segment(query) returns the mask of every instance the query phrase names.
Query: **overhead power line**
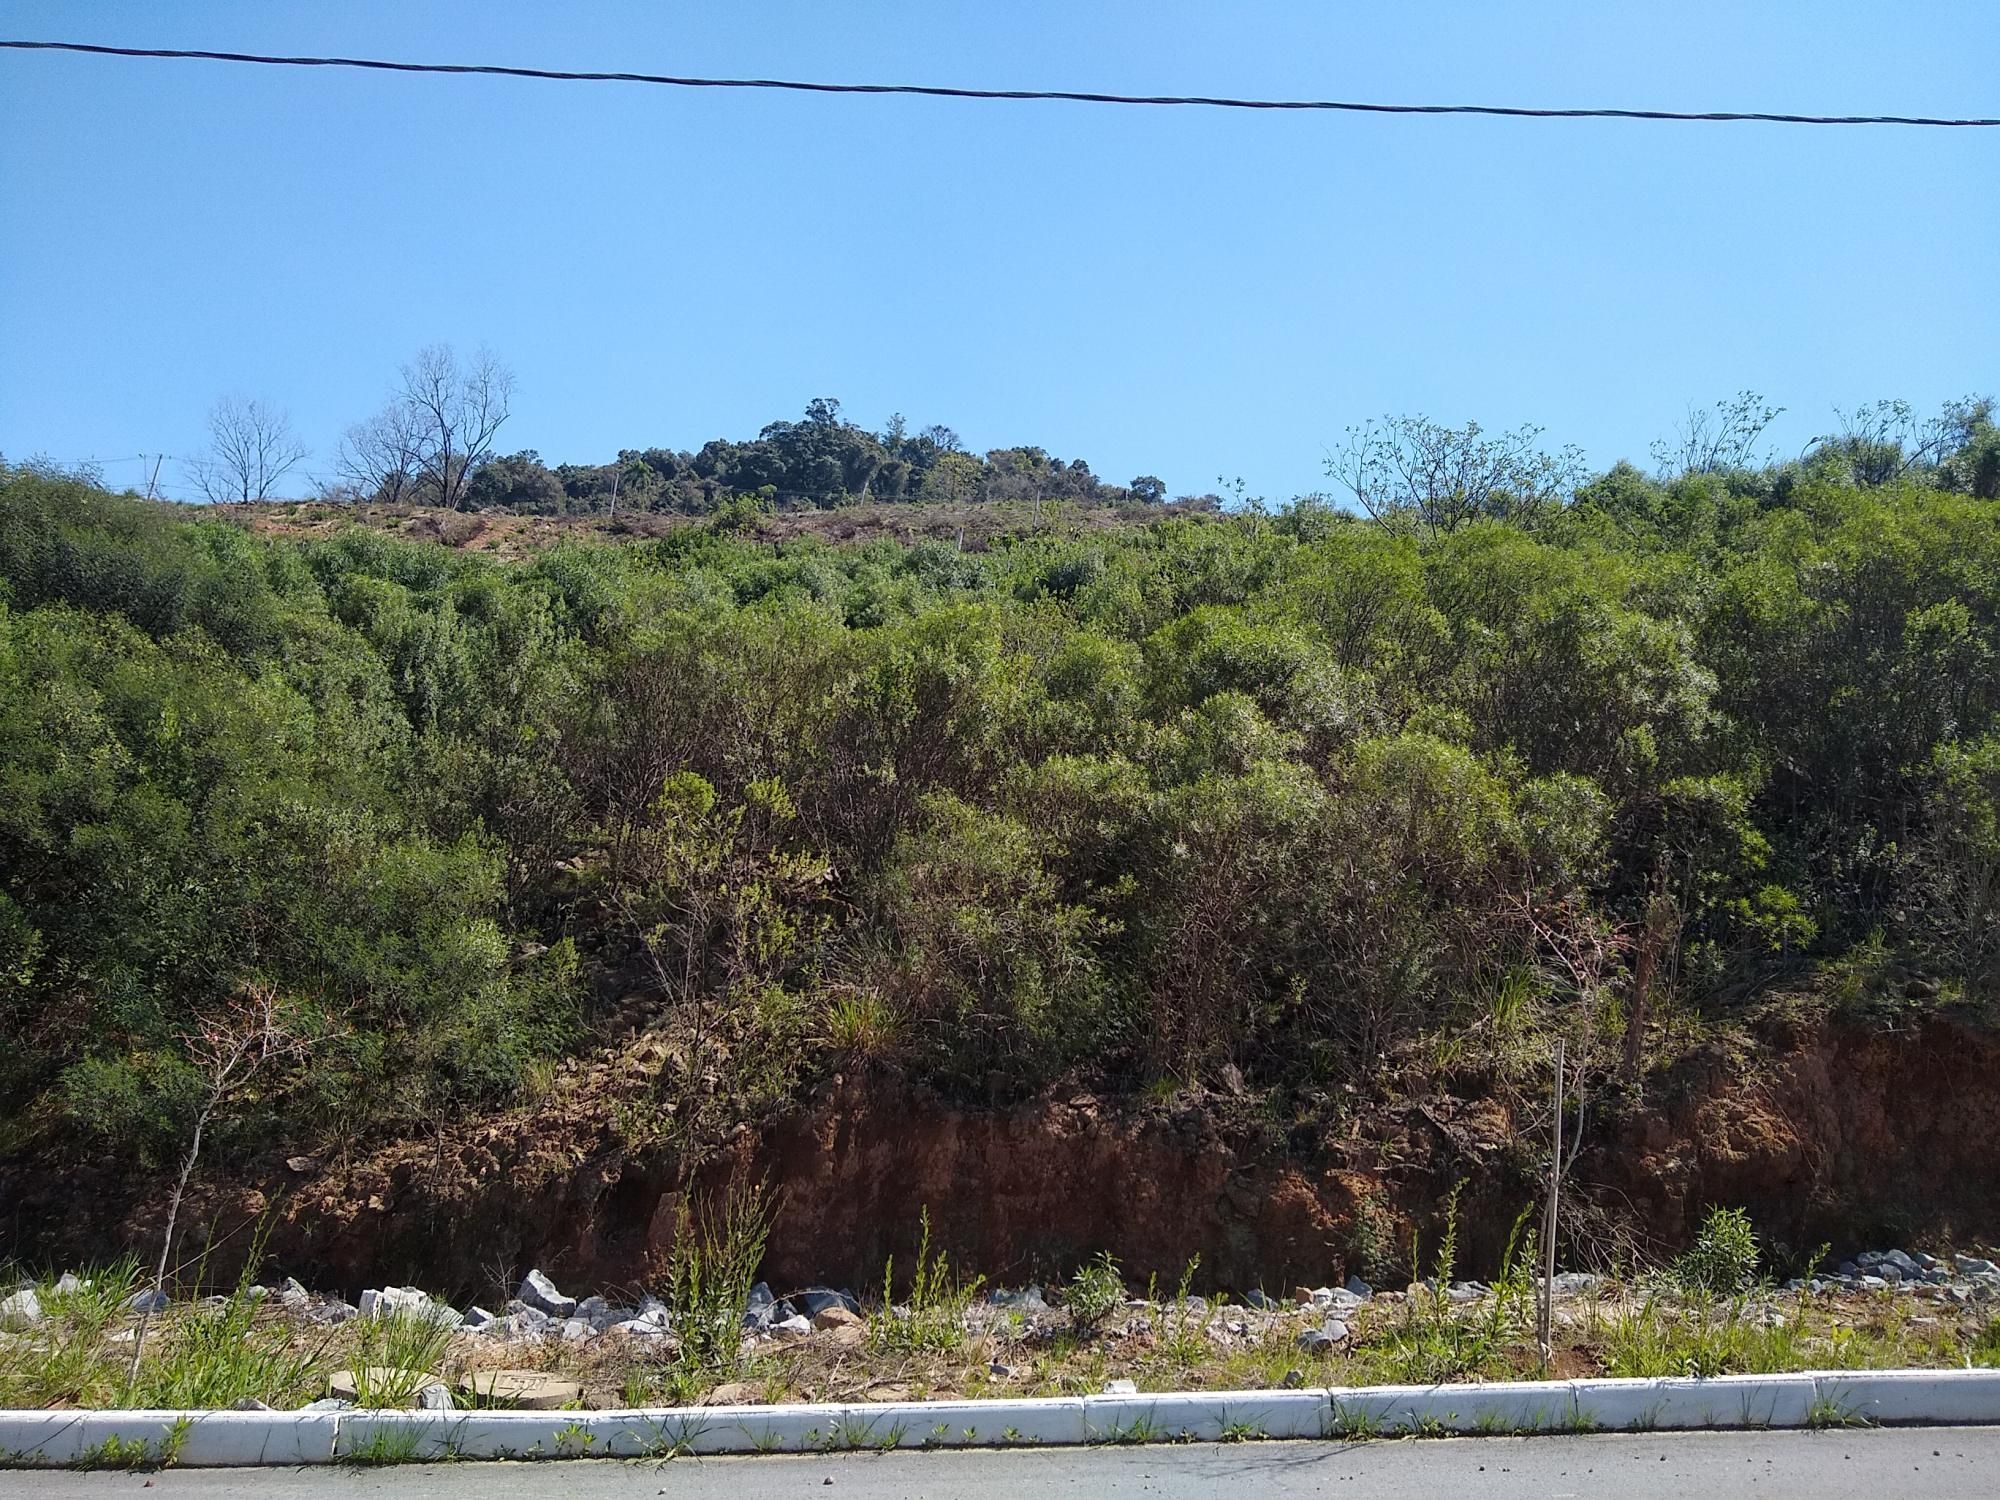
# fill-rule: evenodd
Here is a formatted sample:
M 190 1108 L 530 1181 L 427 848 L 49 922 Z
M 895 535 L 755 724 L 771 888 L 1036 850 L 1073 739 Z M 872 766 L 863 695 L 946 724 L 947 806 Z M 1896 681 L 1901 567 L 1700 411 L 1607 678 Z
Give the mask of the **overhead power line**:
M 1185 106 L 1242 110 L 1315 111 L 1394 115 L 1461 115 L 1543 119 L 1609 119 L 1676 122 L 1870 126 L 1997 127 L 2000 119 L 1892 115 L 1825 115 L 1740 111 L 1701 112 L 1619 108 L 1547 108 L 1470 104 L 1406 104 L 1327 100 L 1287 100 L 1195 95 L 1134 95 L 1086 91 L 978 89 L 930 85 L 821 82 L 756 78 L 695 77 L 618 71 L 576 71 L 497 65 L 424 63 L 331 56 L 286 56 L 189 49 L 131 48 L 69 42 L 0 40 L 0 49 L 63 52 L 147 59 L 197 60 L 313 68 L 345 68 L 417 74 L 490 76 L 569 82 L 614 82 L 702 89 L 774 90 L 824 94 L 899 95 L 998 101 L 1051 101 L 1136 106 Z

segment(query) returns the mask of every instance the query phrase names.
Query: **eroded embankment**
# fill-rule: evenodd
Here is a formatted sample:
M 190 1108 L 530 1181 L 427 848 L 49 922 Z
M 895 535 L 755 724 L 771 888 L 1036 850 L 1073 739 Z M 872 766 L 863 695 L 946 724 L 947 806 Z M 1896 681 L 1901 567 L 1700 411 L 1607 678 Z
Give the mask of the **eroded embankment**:
M 889 1254 L 909 1255 L 922 1211 L 961 1265 L 1002 1281 L 1060 1272 L 1097 1250 L 1111 1250 L 1132 1278 L 1171 1277 L 1198 1252 L 1205 1283 L 1239 1289 L 1341 1279 L 1368 1238 L 1404 1247 L 1413 1223 L 1432 1245 L 1441 1201 L 1462 1181 L 1460 1266 L 1489 1272 L 1516 1214 L 1534 1197 L 1529 1122 L 1500 1100 L 1437 1094 L 1362 1111 L 1333 1131 L 1274 1128 L 1231 1106 L 1133 1107 L 1070 1092 L 1000 1112 L 954 1109 L 881 1075 L 849 1074 L 761 1132 L 743 1131 L 701 1171 L 701 1190 L 761 1179 L 782 1193 L 764 1269 L 772 1282 L 872 1284 Z M 1903 1034 L 1816 1029 L 1746 1065 L 1721 1046 L 1684 1063 L 1639 1101 L 1590 1101 L 1584 1151 L 1571 1180 L 1582 1233 L 1658 1252 L 1679 1247 L 1710 1203 L 1746 1205 L 1768 1241 L 1794 1247 L 1900 1241 L 1920 1231 L 1943 1243 L 2000 1239 L 2000 1043 L 1981 1033 L 1941 1023 Z M 681 1203 L 672 1162 L 623 1144 L 610 1106 L 586 1082 L 537 1109 L 465 1124 L 346 1163 L 294 1157 L 252 1176 L 200 1190 L 182 1222 L 215 1246 L 210 1274 L 226 1274 L 261 1225 L 276 1263 L 317 1284 L 356 1286 L 392 1280 L 475 1292 L 539 1263 L 578 1283 L 612 1286 L 642 1281 L 670 1247 Z M 116 1163 L 55 1175 L 18 1161 L 5 1170 L 4 1254 L 72 1264 L 152 1241 L 165 1199 L 162 1181 L 134 1182 Z

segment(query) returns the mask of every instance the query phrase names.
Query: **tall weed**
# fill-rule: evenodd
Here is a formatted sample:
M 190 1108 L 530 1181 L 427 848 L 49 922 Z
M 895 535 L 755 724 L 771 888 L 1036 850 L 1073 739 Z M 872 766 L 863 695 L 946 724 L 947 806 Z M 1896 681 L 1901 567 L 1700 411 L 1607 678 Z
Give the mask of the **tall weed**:
M 667 1300 L 678 1341 L 677 1362 L 683 1370 L 717 1372 L 733 1369 L 741 1357 L 742 1319 L 769 1234 L 775 1206 L 762 1185 L 732 1189 L 724 1199 L 699 1212 L 683 1203 L 669 1265 Z
M 900 1310 L 894 1302 L 894 1256 L 885 1261 L 881 1307 L 869 1322 L 869 1347 L 879 1350 L 947 1352 L 957 1349 L 964 1341 L 966 1312 L 984 1282 L 981 1276 L 964 1283 L 953 1273 L 948 1252 L 932 1253 L 930 1221 L 927 1206 L 920 1213 L 920 1240 L 908 1301 Z

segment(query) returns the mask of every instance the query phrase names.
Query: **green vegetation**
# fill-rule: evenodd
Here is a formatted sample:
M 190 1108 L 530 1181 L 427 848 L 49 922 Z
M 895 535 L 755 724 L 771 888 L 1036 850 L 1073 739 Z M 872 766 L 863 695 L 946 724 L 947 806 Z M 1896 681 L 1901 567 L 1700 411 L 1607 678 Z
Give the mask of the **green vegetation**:
M 872 1350 L 949 1351 L 960 1347 L 966 1336 L 966 1311 L 984 1283 L 980 1276 L 965 1282 L 953 1271 L 948 1253 L 932 1250 L 930 1217 L 927 1207 L 921 1214 L 919 1246 L 909 1284 L 908 1302 L 899 1308 L 895 1302 L 894 1261 L 892 1256 L 884 1266 L 881 1306 L 869 1321 L 867 1343 Z
M 356 1405 L 365 1408 L 392 1408 L 410 1404 L 421 1388 L 437 1379 L 452 1345 L 451 1329 L 423 1312 L 398 1311 L 358 1320 L 352 1368 Z
M 583 1345 L 556 1337 L 505 1346 L 414 1318 L 353 1319 L 334 1328 L 250 1295 L 174 1305 L 160 1315 L 137 1381 L 125 1379 L 135 1314 L 105 1311 L 139 1274 L 131 1264 L 92 1273 L 75 1293 L 43 1288 L 48 1315 L 31 1336 L 0 1339 L 0 1407 L 224 1407 L 246 1399 L 292 1409 L 322 1394 L 332 1373 L 395 1366 L 445 1380 L 500 1366 L 556 1371 L 583 1384 L 589 1404 L 695 1405 L 726 1381 L 729 1401 L 864 1403 L 894 1387 L 900 1399 L 1091 1395 L 1128 1378 L 1143 1392 L 1261 1390 L 1503 1380 L 1591 1374 L 1638 1377 L 1885 1368 L 1953 1368 L 2000 1363 L 2000 1327 L 1988 1298 L 1965 1304 L 1938 1287 L 1892 1292 L 1781 1291 L 1764 1282 L 1729 1296 L 1686 1290 L 1670 1269 L 1629 1282 L 1610 1279 L 1561 1302 L 1548 1364 L 1534 1342 L 1531 1279 L 1519 1252 L 1490 1289 L 1461 1299 L 1444 1293 L 1450 1260 L 1441 1250 L 1432 1262 L 1437 1277 L 1403 1292 L 1384 1292 L 1345 1313 L 1351 1336 L 1331 1347 L 1307 1353 L 1299 1335 L 1324 1321 L 1319 1308 L 1209 1308 L 1181 1289 L 1085 1339 L 1045 1321 L 1033 1330 L 1004 1308 L 953 1302 L 951 1337 L 871 1339 L 859 1347 L 830 1337 L 751 1346 L 714 1368 L 662 1364 L 649 1342 L 611 1338 Z M 403 1426 L 355 1440 L 353 1461 L 403 1462 L 420 1456 Z M 705 1419 L 689 1413 L 654 1423 L 648 1447 L 661 1459 L 688 1450 Z M 122 1444 L 96 1455 L 105 1463 L 171 1463 L 178 1439 L 159 1445 Z M 902 1430 L 862 1420 L 827 1433 L 830 1446 L 867 1448 Z M 362 1393 L 362 1405 L 411 1405 L 417 1382 L 382 1376 Z M 575 1425 L 543 1457 L 588 1449 L 587 1432 Z M 893 1314 L 871 1307 L 871 1328 Z M 1843 1419 L 1830 1407 L 1815 1422 Z
M 773 1208 L 760 1187 L 736 1191 L 698 1211 L 683 1204 L 670 1260 L 667 1301 L 677 1335 L 674 1359 L 683 1383 L 690 1377 L 729 1371 L 741 1361 L 742 1321 L 767 1238 Z
M 1190 1290 L 1201 1259 L 1198 1254 L 1186 1261 L 1172 1297 L 1164 1301 L 1159 1298 L 1157 1285 L 1149 1286 L 1147 1301 L 1159 1304 L 1157 1346 L 1166 1358 L 1188 1366 L 1196 1365 L 1209 1354 L 1206 1329 L 1209 1317 L 1206 1304 L 1192 1299 Z
M 1869 1013 L 1989 1016 L 2000 974 L 2000 441 L 1984 405 L 1965 403 L 1920 441 L 1872 419 L 1783 466 L 1731 467 L 1744 453 L 1696 443 L 1663 478 L 1623 465 L 1583 483 L 1525 440 L 1398 423 L 1362 437 L 1350 476 L 1367 518 L 1311 501 L 1115 526 L 1049 525 L 988 547 L 761 541 L 756 516 L 615 546 L 562 543 L 508 564 L 352 527 L 314 538 L 264 537 L 212 514 L 150 505 L 31 467 L 0 470 L 0 1027 L 0 1158 L 175 1160 L 203 1106 L 202 1027 L 246 994 L 278 995 L 314 1048 L 265 1069 L 209 1124 L 204 1169 L 286 1150 L 357 1149 L 546 1091 L 561 1059 L 636 1028 L 659 1039 L 650 1081 L 620 1105 L 619 1130 L 689 1157 L 852 1061 L 894 1068 L 969 1103 L 1012 1100 L 1066 1078 L 1115 1094 L 1227 1082 L 1282 1120 L 1330 1108 L 1393 1062 L 1509 1077 L 1560 1027 L 1598 1073 L 1644 1077 L 1690 1037 L 1776 989 Z M 759 440 L 813 465 L 856 437 L 826 413 Z M 1458 456 L 1457 469 L 1384 464 L 1398 442 Z M 1395 1251 L 1360 1226 L 1355 1247 L 1378 1265 Z M 761 488 L 728 467 L 714 481 L 739 497 Z
M 1079 1333 L 1094 1334 L 1125 1304 L 1126 1290 L 1116 1262 L 1108 1252 L 1101 1252 L 1098 1256 L 1079 1267 L 1065 1290 L 1063 1302 L 1073 1327 Z
M 258 1317 L 258 1302 L 246 1283 L 218 1302 L 189 1309 L 174 1325 L 158 1355 L 141 1364 L 129 1398 L 132 1405 L 162 1409 L 229 1408 L 242 1399 L 259 1399 L 271 1404 L 297 1405 L 325 1394 L 320 1366 L 325 1341 L 298 1341 L 290 1329 Z
M 1742 1209 L 1717 1207 L 1708 1211 L 1694 1245 L 1675 1262 L 1675 1277 L 1690 1289 L 1722 1293 L 1738 1292 L 1748 1287 L 1754 1280 L 1760 1256 L 1756 1235 L 1747 1215 Z
M 474 508 L 552 515 L 661 512 L 709 516 L 729 530 L 773 508 L 835 508 L 876 500 L 955 504 L 1002 500 L 1158 503 L 1166 497 L 1158 479 L 1142 475 L 1126 487 L 1103 483 L 1083 460 L 1064 461 L 1033 445 L 1001 448 L 980 455 L 966 452 L 956 432 L 938 424 L 913 433 L 898 415 L 878 434 L 845 419 L 836 399 L 811 400 L 801 420 L 772 422 L 751 440 L 713 439 L 694 452 L 653 447 L 625 450 L 607 464 L 563 464 L 551 469 L 532 451 L 492 458 L 480 465 L 464 489 L 463 502 Z M 424 475 L 387 475 L 364 468 L 356 472 L 355 499 L 399 498 L 406 489 L 423 492 Z

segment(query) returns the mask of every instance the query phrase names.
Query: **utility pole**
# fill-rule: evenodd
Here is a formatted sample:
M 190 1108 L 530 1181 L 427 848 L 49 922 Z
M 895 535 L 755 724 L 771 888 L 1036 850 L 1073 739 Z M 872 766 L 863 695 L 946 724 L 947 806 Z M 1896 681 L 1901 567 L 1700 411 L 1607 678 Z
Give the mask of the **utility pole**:
M 152 456 L 152 466 L 147 481 L 145 498 L 149 500 L 157 499 L 156 489 L 158 472 L 164 455 L 157 454 Z M 140 455 L 142 462 L 147 455 Z

